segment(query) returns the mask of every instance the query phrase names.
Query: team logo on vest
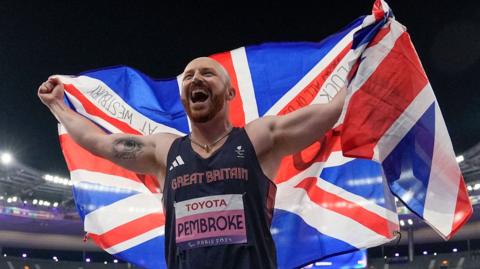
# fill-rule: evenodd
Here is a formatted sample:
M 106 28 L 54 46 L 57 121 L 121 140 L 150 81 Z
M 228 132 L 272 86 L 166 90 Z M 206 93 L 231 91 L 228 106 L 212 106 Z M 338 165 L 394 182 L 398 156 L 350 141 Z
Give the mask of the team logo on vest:
M 178 155 L 174 161 L 172 163 L 169 169 L 170 171 L 174 169 L 172 168 L 182 165 L 184 165 L 184 162 L 180 155 Z
M 237 158 L 243 158 L 245 157 L 244 153 L 245 155 L 245 151 L 241 145 L 237 146 L 235 150 Z
M 197 198 L 175 203 L 175 212 L 176 222 L 175 226 L 176 242 L 177 246 L 181 249 L 188 249 L 209 246 L 246 243 L 247 241 L 245 217 L 243 199 L 241 194 L 229 194 L 227 195 L 220 195 Z

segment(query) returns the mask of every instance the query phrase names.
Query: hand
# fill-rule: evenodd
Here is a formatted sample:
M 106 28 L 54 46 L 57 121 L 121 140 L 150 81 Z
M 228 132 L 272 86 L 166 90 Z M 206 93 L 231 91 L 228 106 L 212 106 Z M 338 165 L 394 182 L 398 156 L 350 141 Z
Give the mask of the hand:
M 64 94 L 64 87 L 59 78 L 55 77 L 49 77 L 47 81 L 44 82 L 39 86 L 38 91 L 38 96 L 42 102 L 43 103 L 47 106 L 50 107 L 51 104 L 58 101 L 63 102 Z

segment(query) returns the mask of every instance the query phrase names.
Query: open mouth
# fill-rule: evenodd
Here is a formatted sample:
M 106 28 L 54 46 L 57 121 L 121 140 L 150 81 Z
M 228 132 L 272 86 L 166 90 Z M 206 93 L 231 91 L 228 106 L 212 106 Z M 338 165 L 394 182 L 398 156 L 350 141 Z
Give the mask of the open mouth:
M 193 89 L 195 90 L 191 91 L 190 100 L 191 98 L 192 103 L 198 103 L 203 102 L 207 100 L 209 96 L 209 92 L 207 90 L 201 89 Z

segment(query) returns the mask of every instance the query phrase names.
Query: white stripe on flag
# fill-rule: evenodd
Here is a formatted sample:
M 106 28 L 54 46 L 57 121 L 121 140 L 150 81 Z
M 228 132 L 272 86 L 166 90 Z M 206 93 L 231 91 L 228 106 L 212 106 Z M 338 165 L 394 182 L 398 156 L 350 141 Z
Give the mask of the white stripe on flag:
M 403 26 L 399 23 L 395 21 L 391 20 L 390 23 L 386 24 L 383 28 L 390 26 L 390 31 L 382 39 L 382 40 L 375 45 L 371 47 L 366 48 L 362 54 L 362 59 L 363 57 L 369 64 L 361 64 L 362 68 L 357 71 L 357 75 L 355 77 L 351 82 L 349 86 L 349 90 L 351 90 L 351 94 L 349 91 L 349 97 L 363 86 L 363 85 L 370 77 L 374 73 L 385 57 L 389 54 L 391 50 L 394 46 L 398 38 L 403 34 L 405 30 Z M 350 101 L 347 98 L 346 102 Z
M 102 118 L 95 116 L 92 115 L 87 112 L 86 111 L 81 102 L 75 97 L 69 93 L 65 92 L 69 100 L 73 105 L 78 113 L 84 116 L 97 123 L 112 133 L 122 133 L 122 131 Z
M 370 77 L 376 70 L 383 60 L 390 52 L 398 38 L 404 33 L 404 27 L 400 24 L 396 22 L 392 25 L 392 21 L 386 24 L 381 28 L 390 28 L 390 31 L 384 36 L 380 42 L 371 47 L 366 48 L 362 53 L 362 57 L 370 64 L 362 64 L 355 77 L 348 86 L 348 89 L 344 107 L 335 127 L 340 123 L 344 121 L 344 119 L 349 102 L 354 93 L 360 89 L 363 85 Z
M 276 115 L 291 101 L 307 86 L 333 61 L 345 47 L 349 45 L 353 38 L 354 33 L 361 28 L 361 26 L 357 26 L 340 40 L 334 47 L 301 79 L 298 83 L 278 100 L 264 115 Z
M 379 1 L 381 2 L 382 8 L 383 11 L 386 12 L 390 11 L 390 8 L 388 4 L 383 0 Z
M 346 200 L 359 205 L 364 208 L 384 218 L 393 223 L 398 224 L 398 214 L 377 204 L 376 205 L 375 201 L 371 201 L 363 197 L 344 190 L 336 185 L 333 184 L 320 178 L 317 181 L 317 186 L 326 191 L 334 194 Z
M 67 76 L 58 76 L 63 83 L 73 84 L 81 93 L 86 98 L 100 110 L 111 117 L 123 122 L 129 125 L 144 135 L 148 135 L 156 133 L 169 133 L 181 135 L 184 134 L 175 129 L 156 122 L 152 120 L 135 110 L 102 81 L 86 76 L 73 77 Z M 98 89 L 103 92 L 102 95 L 108 95 L 109 100 L 114 100 L 118 106 L 123 108 L 122 112 L 116 110 L 112 111 L 102 105 L 102 98 L 94 98 L 88 94 L 88 93 Z
M 84 223 L 85 231 L 95 234 L 102 234 L 109 231 L 114 228 L 149 214 L 156 213 L 163 213 L 162 206 L 160 199 L 162 195 L 158 195 L 141 193 L 142 194 L 133 195 L 109 205 L 98 209 L 86 215 Z
M 378 205 L 378 204 L 363 197 L 352 193 L 340 187 L 322 179 L 318 178 L 317 181 L 317 186 L 322 189 L 352 203 L 358 204 L 363 208 L 376 214 L 384 218 L 393 223 L 398 224 L 398 217 L 397 213 Z M 288 196 L 290 191 L 305 178 L 312 177 L 319 177 L 323 168 L 335 166 L 338 165 L 331 165 L 331 161 L 327 167 L 327 163 L 315 163 L 305 170 L 291 178 L 290 180 L 278 185 L 277 195 L 275 207 L 277 207 L 277 202 L 280 206 L 282 202 L 286 203 L 285 208 L 290 205 L 290 209 L 284 209 L 292 212 L 292 207 L 293 203 L 289 200 Z M 286 197 L 281 197 L 284 193 Z
M 455 155 L 451 141 L 442 115 L 437 102 L 435 102 L 435 138 L 430 175 L 424 209 L 423 218 L 445 237 L 451 233 L 455 215 L 455 211 L 458 194 L 458 190 L 461 183 L 461 172 L 455 159 Z
M 334 151 L 332 152 L 331 152 L 328 158 L 325 162 L 324 167 L 332 167 L 342 165 L 349 162 L 349 161 L 354 160 L 353 158 L 345 157 L 344 157 L 342 152 L 340 151 Z
M 250 70 L 246 53 L 245 48 L 246 47 L 242 47 L 231 51 L 231 56 L 237 79 L 239 90 L 243 104 L 243 108 L 245 115 L 245 122 L 246 124 L 258 118 L 259 117 L 257 104 L 252 81 Z
M 164 234 L 164 226 L 158 228 L 156 228 L 137 236 L 130 239 L 122 242 L 104 250 L 111 254 L 115 254 L 126 250 L 136 246 L 154 238 L 159 236 L 163 236 Z
M 313 203 L 306 194 L 304 189 L 298 188 L 289 189 L 283 198 L 282 191 L 279 187 L 279 196 L 277 196 L 275 208 L 282 209 L 297 214 L 309 225 L 317 230 L 321 233 L 345 242 L 357 248 L 364 248 L 374 246 L 391 241 L 391 240 L 369 229 L 352 219 Z M 296 208 L 292 208 L 292 205 L 297 205 Z
M 98 172 L 96 172 L 80 169 L 76 170 L 72 170 L 70 173 L 72 181 L 75 184 L 83 182 L 86 182 L 114 188 L 120 188 L 137 192 L 146 193 L 152 193 L 145 185 L 140 182 L 137 182 L 130 179 L 119 176 Z
M 351 70 L 353 65 L 356 61 L 362 52 L 366 45 L 363 45 L 354 50 L 350 50 L 345 56 L 337 65 L 334 71 L 325 79 L 324 83 L 320 86 L 320 90 L 310 104 L 324 104 L 330 102 L 337 93 L 343 88 L 345 88 L 348 81 L 348 75 Z
M 391 152 L 418 121 L 428 108 L 431 105 L 436 101 L 430 84 L 428 83 L 389 128 L 377 143 L 374 149 L 373 159 L 382 162 Z

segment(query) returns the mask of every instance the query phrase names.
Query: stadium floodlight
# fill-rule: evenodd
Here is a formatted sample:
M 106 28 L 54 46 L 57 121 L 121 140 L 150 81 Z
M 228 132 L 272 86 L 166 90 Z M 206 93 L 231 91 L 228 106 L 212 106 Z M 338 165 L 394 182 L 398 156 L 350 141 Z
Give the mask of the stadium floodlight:
M 423 255 L 427 255 L 429 253 L 427 251 L 423 251 Z
M 91 261 L 91 259 L 90 258 L 86 258 L 85 262 L 86 261 L 88 263 L 92 262 Z
M 25 254 L 24 252 L 22 255 L 23 258 L 26 258 L 27 256 L 26 252 Z
M 452 251 L 453 252 L 455 253 L 459 251 L 458 250 L 457 248 L 453 248 Z
M 104 261 L 105 266 L 107 264 L 109 263 L 106 261 Z
M 54 202 L 53 205 L 53 207 L 58 207 L 59 203 L 58 202 Z
M 464 161 L 464 156 L 462 155 L 460 155 L 456 157 L 457 164 L 458 163 L 460 163 Z
M 400 220 L 400 226 L 405 226 L 405 224 L 404 220 Z
M 468 191 L 472 191 L 473 189 L 473 187 L 471 185 L 467 185 L 467 189 Z
M 395 253 L 395 257 L 399 257 L 399 253 Z
M 412 219 L 408 219 L 407 221 L 409 225 L 413 225 L 413 220 Z
M 473 190 L 479 190 L 480 188 L 480 184 L 478 183 L 477 183 L 473 186 Z
M 35 198 L 32 202 L 33 205 L 36 205 L 38 202 L 37 198 L 36 200 Z
M 9 153 L 7 152 L 3 152 L 0 157 L 1 162 L 5 165 L 9 165 L 13 160 L 13 156 Z
M 116 259 L 113 260 L 114 263 L 118 263 L 118 260 Z
M 65 178 L 48 174 L 45 174 L 43 177 L 44 180 L 48 182 L 54 183 L 55 184 L 59 184 L 67 186 L 73 186 L 73 182 L 68 178 Z

